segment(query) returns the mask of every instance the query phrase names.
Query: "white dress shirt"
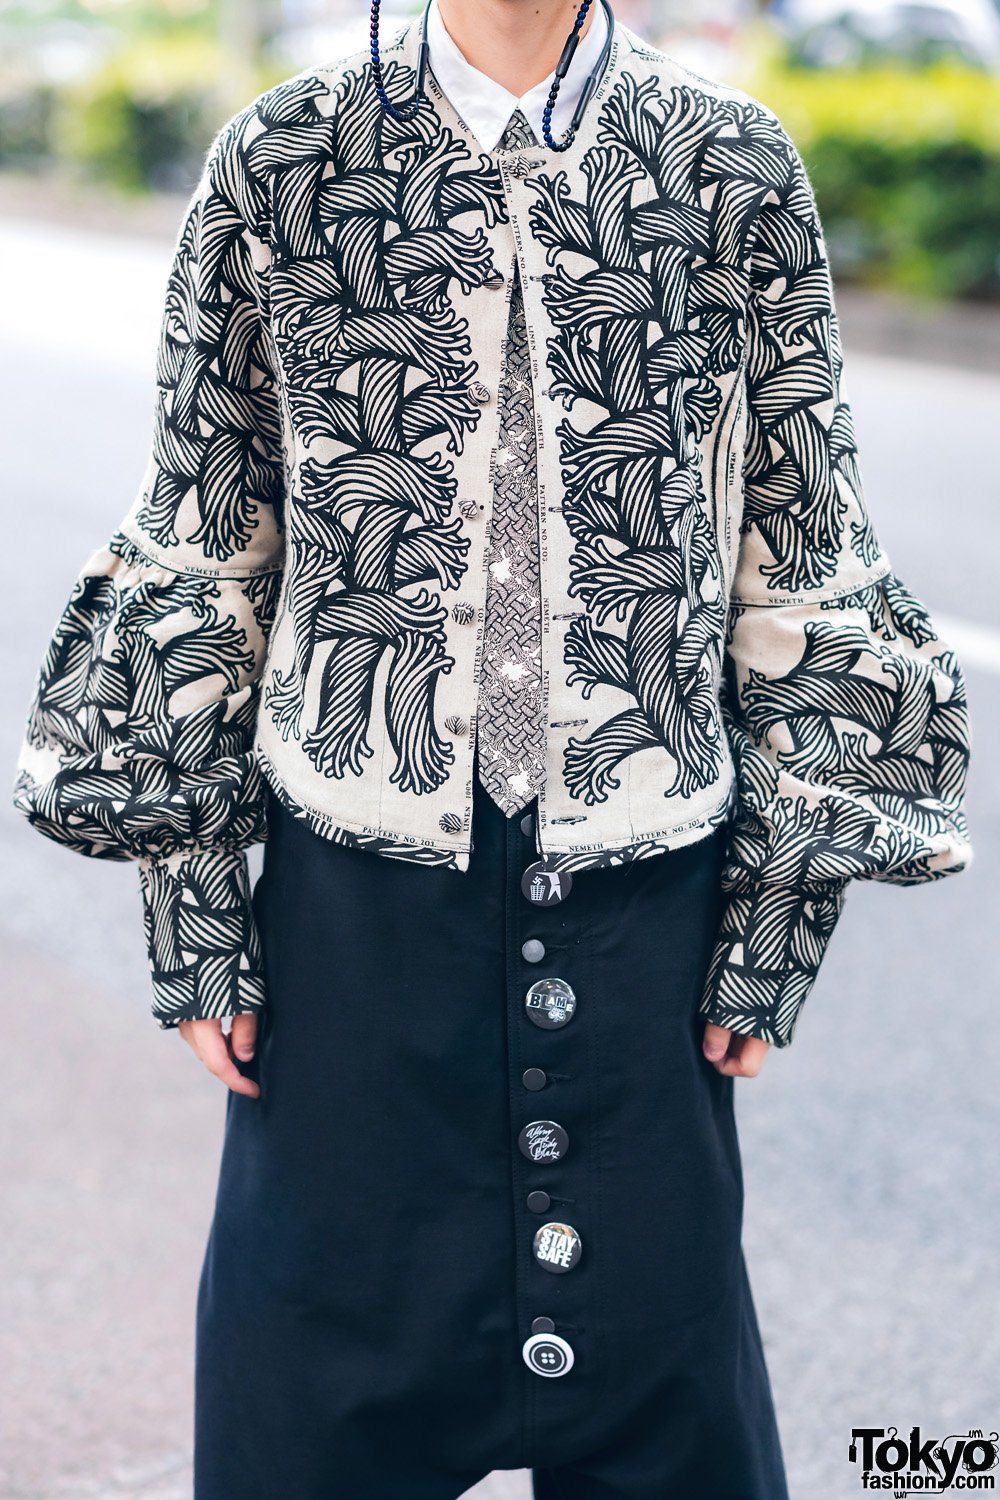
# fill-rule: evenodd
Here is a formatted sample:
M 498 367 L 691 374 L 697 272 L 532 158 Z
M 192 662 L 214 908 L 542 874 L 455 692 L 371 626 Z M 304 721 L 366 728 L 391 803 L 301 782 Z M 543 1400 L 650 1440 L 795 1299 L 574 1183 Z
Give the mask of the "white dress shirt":
M 520 105 L 540 144 L 542 140 L 542 114 L 554 76 L 554 71 L 519 97 L 468 61 L 447 29 L 440 14 L 437 0 L 431 0 L 427 28 L 430 66 L 441 88 L 484 150 L 495 150 L 515 107 Z M 607 20 L 600 0 L 593 0 L 595 11 L 587 30 L 578 43 L 569 68 L 559 87 L 551 117 L 551 132 L 557 143 L 569 125 L 585 81 L 597 62 L 607 34 Z

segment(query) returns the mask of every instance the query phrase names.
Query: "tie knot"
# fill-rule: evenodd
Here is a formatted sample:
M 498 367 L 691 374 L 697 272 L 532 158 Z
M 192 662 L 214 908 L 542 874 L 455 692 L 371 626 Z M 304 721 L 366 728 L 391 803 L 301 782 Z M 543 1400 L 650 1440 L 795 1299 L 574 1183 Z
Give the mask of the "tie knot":
M 520 106 L 516 106 L 505 128 L 498 145 L 498 149 L 507 150 L 535 146 L 538 142 L 533 130 Z

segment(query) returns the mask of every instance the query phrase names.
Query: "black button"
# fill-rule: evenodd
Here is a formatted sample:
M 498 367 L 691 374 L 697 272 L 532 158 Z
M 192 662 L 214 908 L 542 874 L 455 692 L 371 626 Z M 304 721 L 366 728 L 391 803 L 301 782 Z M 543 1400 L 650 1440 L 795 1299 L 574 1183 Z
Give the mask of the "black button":
M 574 1015 L 577 1003 L 574 991 L 566 981 L 554 977 L 538 981 L 531 985 L 525 996 L 525 1005 L 528 1018 L 536 1025 L 543 1029 L 557 1029 L 568 1023 Z
M 569 1271 L 579 1261 L 582 1250 L 580 1236 L 572 1225 L 552 1222 L 541 1225 L 533 1237 L 533 1253 L 537 1263 L 547 1271 L 559 1274 Z
M 569 1140 L 567 1132 L 559 1123 L 549 1120 L 537 1120 L 528 1123 L 520 1131 L 518 1137 L 519 1148 L 524 1155 L 535 1163 L 546 1163 L 560 1160 L 568 1151 Z
M 549 907 L 562 901 L 569 895 L 572 885 L 572 875 L 567 871 L 559 871 L 548 868 L 544 861 L 535 861 L 524 871 L 521 881 L 522 892 L 531 905 Z
M 534 819 L 533 815 L 529 813 L 522 817 L 520 824 L 521 832 L 527 837 L 532 837 L 534 832 Z
M 550 1195 L 543 1190 L 531 1190 L 527 1197 L 526 1204 L 530 1211 L 536 1213 L 543 1213 L 548 1211 L 551 1205 Z
M 540 1316 L 532 1319 L 531 1330 L 533 1334 L 542 1333 L 551 1333 L 555 1331 L 555 1323 L 550 1317 Z
M 523 1086 L 530 1091 L 538 1091 L 545 1087 L 547 1080 L 547 1076 L 543 1069 L 533 1067 L 525 1070 L 522 1075 Z

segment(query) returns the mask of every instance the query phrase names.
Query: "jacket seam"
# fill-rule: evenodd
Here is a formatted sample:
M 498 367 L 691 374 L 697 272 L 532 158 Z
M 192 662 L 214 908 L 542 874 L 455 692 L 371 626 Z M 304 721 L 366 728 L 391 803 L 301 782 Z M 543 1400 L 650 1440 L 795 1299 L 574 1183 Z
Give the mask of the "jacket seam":
M 853 582 L 834 588 L 821 589 L 804 594 L 783 598 L 751 599 L 733 594 L 729 596 L 730 607 L 773 609 L 785 607 L 807 607 L 814 603 L 830 599 L 846 597 L 861 592 L 891 575 L 893 570 L 893 564 L 886 558 L 885 565 L 878 573 L 872 574 L 860 582 Z
M 156 546 L 144 535 L 137 536 L 131 521 L 123 520 L 117 529 L 152 566 L 158 567 L 182 577 L 203 577 L 207 579 L 227 579 L 233 581 L 240 581 L 266 574 L 283 572 L 284 563 L 262 564 L 253 568 L 237 570 L 220 568 L 215 569 L 198 566 L 179 566 L 156 555 Z

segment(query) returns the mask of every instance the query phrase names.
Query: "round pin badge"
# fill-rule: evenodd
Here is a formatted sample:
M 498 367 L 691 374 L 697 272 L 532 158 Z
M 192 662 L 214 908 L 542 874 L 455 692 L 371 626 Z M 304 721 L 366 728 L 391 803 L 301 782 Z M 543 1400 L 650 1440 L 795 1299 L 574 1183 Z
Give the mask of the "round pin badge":
M 548 1377 L 562 1376 L 571 1369 L 574 1361 L 574 1353 L 571 1345 L 559 1335 L 553 1332 L 540 1332 L 529 1335 L 522 1347 L 522 1352 L 525 1363 L 534 1373 Z
M 532 905 L 545 907 L 557 904 L 565 899 L 569 895 L 572 885 L 572 875 L 567 871 L 559 871 L 548 868 L 544 861 L 535 861 L 526 868 L 521 879 L 522 893 Z
M 574 991 L 567 982 L 559 978 L 548 978 L 531 984 L 525 996 L 526 1013 L 533 1023 L 543 1029 L 556 1029 L 568 1023 L 574 1015 L 577 1003 Z
M 533 1253 L 536 1261 L 544 1270 L 557 1274 L 562 1274 L 572 1269 L 579 1261 L 582 1251 L 581 1239 L 574 1227 L 565 1223 L 549 1222 L 539 1227 L 533 1237 Z
M 527 1123 L 520 1131 L 518 1137 L 518 1146 L 524 1156 L 536 1163 L 558 1162 L 568 1151 L 569 1140 L 567 1132 L 559 1123 L 549 1120 L 538 1120 Z

